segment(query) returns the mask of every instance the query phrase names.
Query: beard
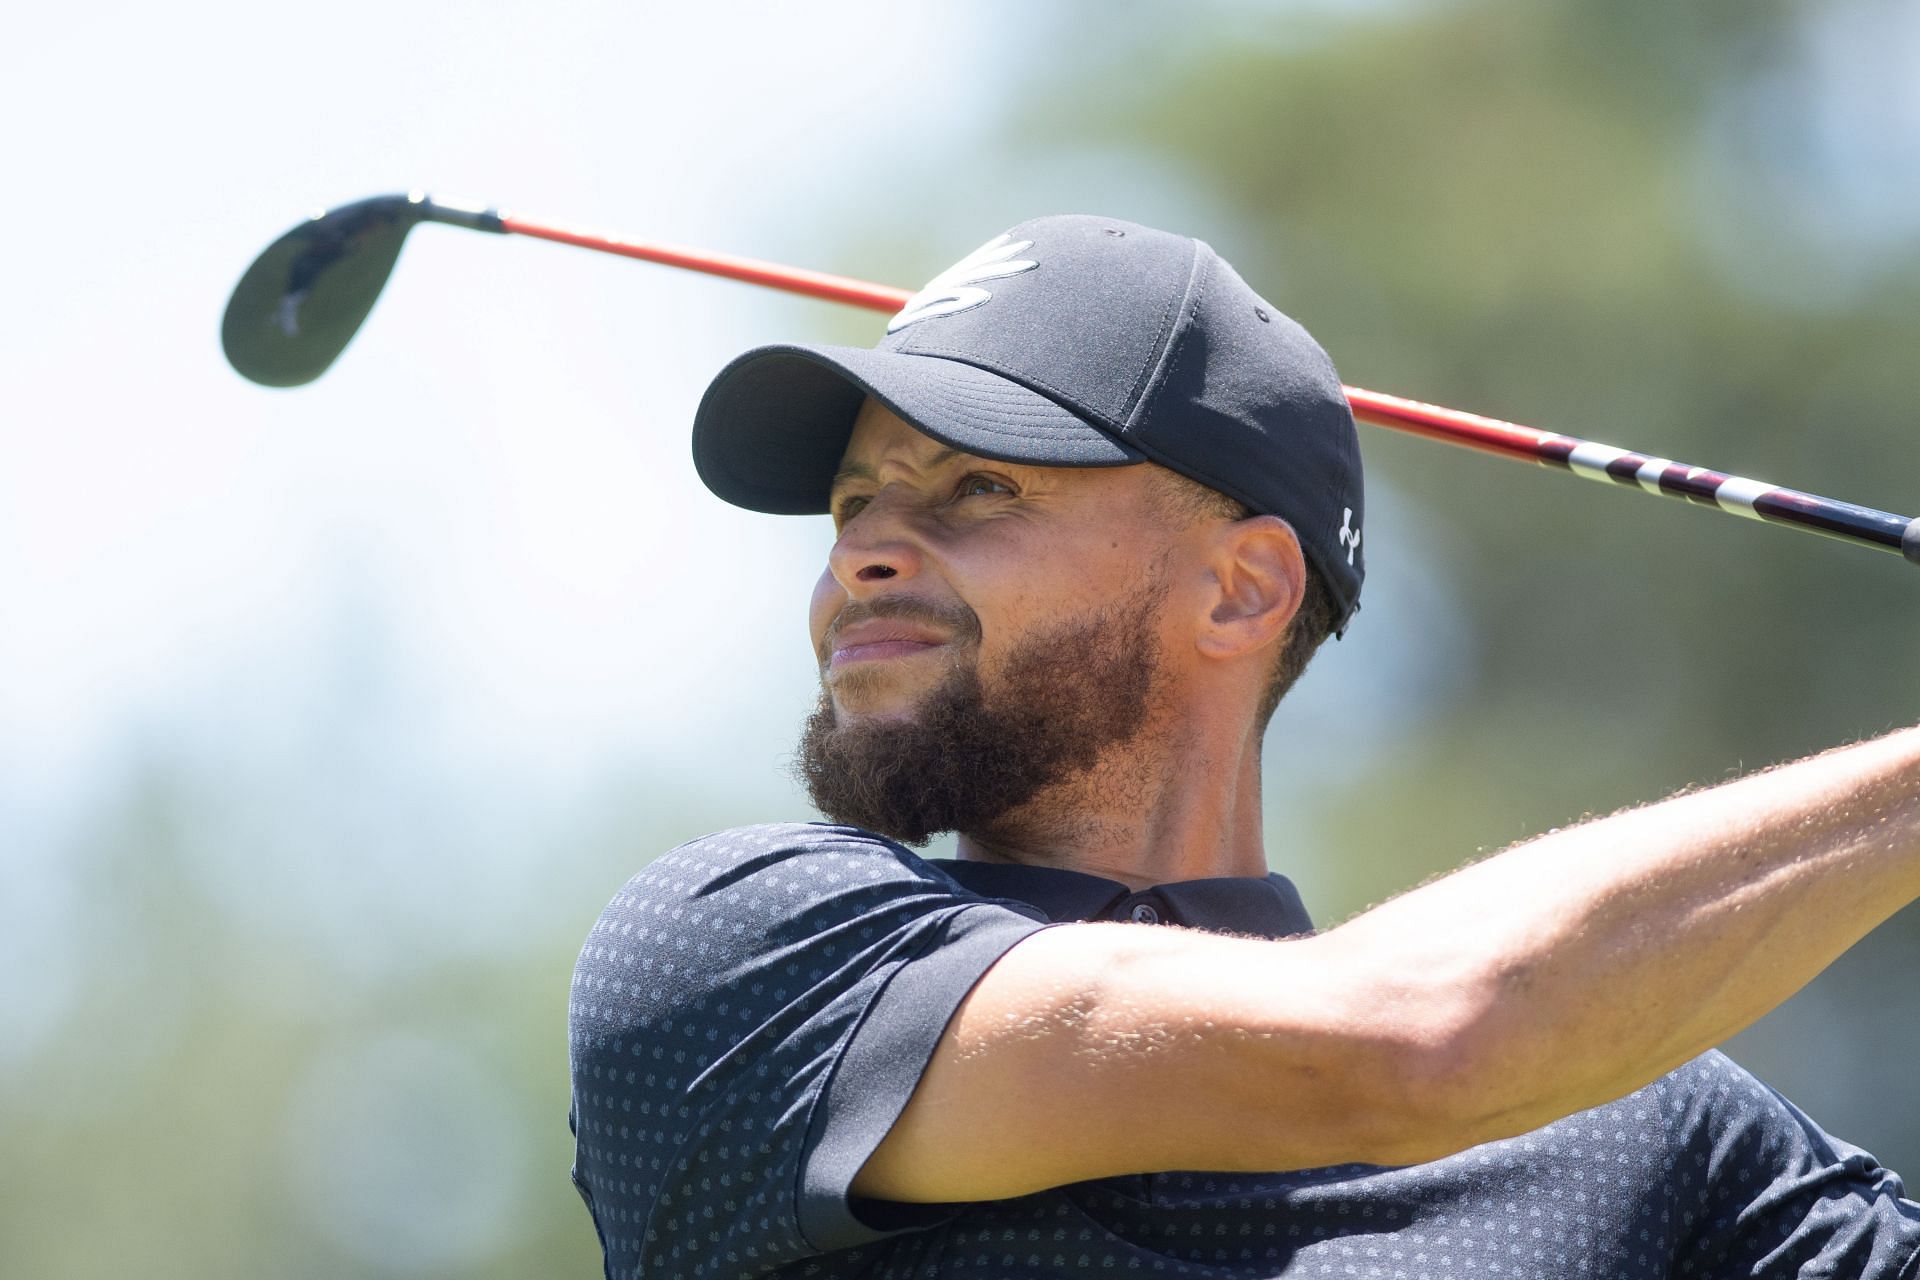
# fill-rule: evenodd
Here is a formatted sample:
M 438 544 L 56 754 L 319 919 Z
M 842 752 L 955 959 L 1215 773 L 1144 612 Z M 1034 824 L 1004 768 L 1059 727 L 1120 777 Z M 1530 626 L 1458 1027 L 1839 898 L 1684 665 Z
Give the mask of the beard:
M 818 810 L 832 822 L 860 827 L 913 846 L 924 845 L 935 833 L 984 831 L 1046 789 L 1090 772 L 1109 750 L 1134 740 L 1147 722 L 1159 673 L 1155 620 L 1167 586 L 1158 573 L 1143 590 L 1100 610 L 1037 630 L 1016 641 L 990 687 L 982 682 L 975 643 L 907 718 L 841 724 L 828 691 L 805 723 L 793 771 Z M 978 640 L 979 621 L 968 610 L 955 631 Z M 925 616 L 924 606 L 902 604 L 897 612 Z M 869 614 L 883 616 L 897 611 L 879 604 Z

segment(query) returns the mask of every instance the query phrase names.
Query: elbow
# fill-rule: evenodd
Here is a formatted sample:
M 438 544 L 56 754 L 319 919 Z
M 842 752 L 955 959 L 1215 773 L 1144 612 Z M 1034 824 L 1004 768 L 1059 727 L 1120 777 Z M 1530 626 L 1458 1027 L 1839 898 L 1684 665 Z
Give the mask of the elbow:
M 1395 1166 L 1422 1164 L 1448 1156 L 1508 1134 L 1498 1121 L 1505 1109 L 1495 1095 L 1500 1087 L 1484 1057 L 1467 1038 L 1444 1037 L 1434 1042 L 1396 1048 L 1381 1068 L 1391 1079 L 1380 1089 L 1385 1099 L 1376 1113 L 1384 1120 L 1367 1134 L 1368 1163 Z
M 1352 1158 L 1372 1164 L 1399 1166 L 1426 1163 L 1530 1128 L 1533 1072 L 1524 1069 L 1509 1036 L 1497 994 L 1476 993 L 1458 984 L 1422 982 L 1418 992 L 1398 981 L 1390 997 L 1370 1002 L 1372 1010 L 1352 1043 L 1358 1060 L 1349 1077 L 1364 1084 L 1355 1108 L 1370 1119 L 1355 1135 L 1364 1152 Z
M 1400 1080 L 1394 1089 L 1408 1119 L 1400 1135 L 1391 1142 L 1383 1163 L 1425 1163 L 1489 1142 L 1519 1135 L 1563 1114 L 1554 1107 L 1556 1072 L 1517 1033 L 1513 1004 L 1496 991 L 1465 997 L 1456 992 L 1437 999 L 1435 1015 L 1421 1021 L 1418 1037 L 1398 1055 Z

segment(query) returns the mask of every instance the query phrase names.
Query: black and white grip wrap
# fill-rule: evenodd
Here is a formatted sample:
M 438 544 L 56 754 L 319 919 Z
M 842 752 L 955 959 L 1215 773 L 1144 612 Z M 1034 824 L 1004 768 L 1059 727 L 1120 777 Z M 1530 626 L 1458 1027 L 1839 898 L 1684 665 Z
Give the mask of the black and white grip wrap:
M 1773 485 L 1768 483 L 1563 435 L 1542 441 L 1535 456 L 1544 464 L 1561 466 L 1584 478 L 1624 486 L 1707 506 L 1750 519 L 1793 527 L 1899 554 L 1920 565 L 1920 520 Z

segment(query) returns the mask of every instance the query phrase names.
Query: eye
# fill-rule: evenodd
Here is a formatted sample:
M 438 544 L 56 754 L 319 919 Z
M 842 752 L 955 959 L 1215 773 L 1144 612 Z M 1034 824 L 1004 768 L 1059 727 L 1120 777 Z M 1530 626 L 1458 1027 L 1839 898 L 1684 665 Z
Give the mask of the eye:
M 974 473 L 965 477 L 956 488 L 956 497 L 966 497 L 998 494 L 1012 496 L 1015 491 L 1010 483 L 994 476 L 982 473 Z
M 866 496 L 847 496 L 834 503 L 832 509 L 832 516 L 836 529 L 842 528 L 865 508 L 869 500 Z

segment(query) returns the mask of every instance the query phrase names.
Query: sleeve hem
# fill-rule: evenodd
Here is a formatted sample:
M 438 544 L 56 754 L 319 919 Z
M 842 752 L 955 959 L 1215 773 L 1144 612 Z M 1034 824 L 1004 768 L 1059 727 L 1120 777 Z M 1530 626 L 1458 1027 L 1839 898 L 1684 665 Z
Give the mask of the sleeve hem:
M 796 1182 L 796 1221 L 809 1245 L 822 1252 L 854 1247 L 907 1230 L 932 1226 L 952 1214 L 943 1206 L 904 1206 L 895 1224 L 883 1229 L 862 1220 L 851 1208 L 851 1183 L 903 1111 L 952 1015 L 986 970 L 1019 941 L 1049 926 L 990 903 L 976 903 L 955 911 L 923 953 L 899 965 L 864 1013 L 843 1050 L 811 1118 L 812 1136 Z

